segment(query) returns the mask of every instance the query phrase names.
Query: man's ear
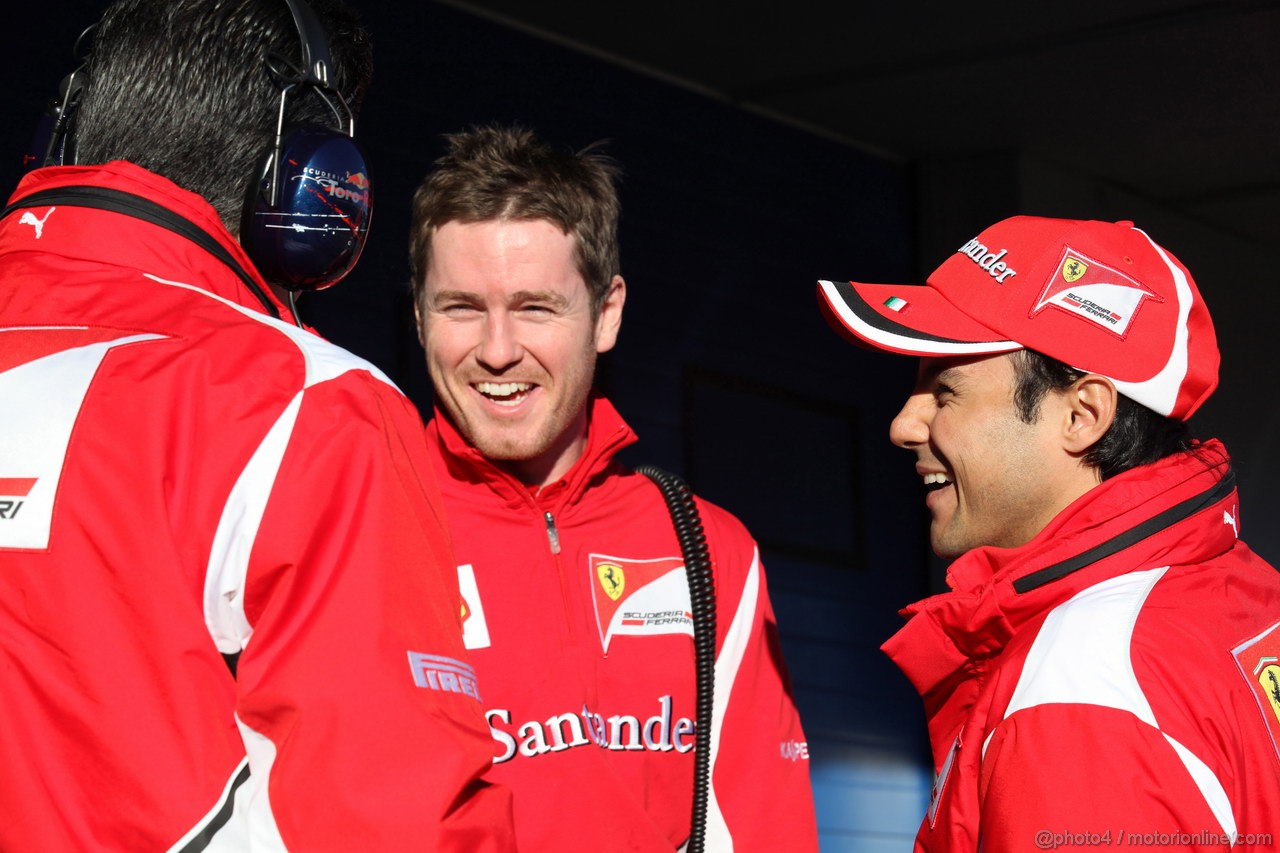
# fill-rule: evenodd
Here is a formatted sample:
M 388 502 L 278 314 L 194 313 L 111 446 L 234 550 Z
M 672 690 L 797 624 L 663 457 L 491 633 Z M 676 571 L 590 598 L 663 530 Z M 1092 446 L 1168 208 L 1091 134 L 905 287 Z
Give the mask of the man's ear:
M 1110 380 L 1096 374 L 1087 374 L 1075 382 L 1065 393 L 1065 401 L 1070 419 L 1065 425 L 1064 439 L 1066 449 L 1072 453 L 1083 454 L 1107 433 L 1115 419 L 1119 394 Z
M 419 296 L 415 294 L 413 300 L 413 310 L 416 333 L 420 343 L 425 350 L 425 339 L 423 323 L 423 319 L 420 306 Z
M 597 353 L 603 353 L 613 348 L 619 333 L 626 294 L 625 280 L 619 275 L 615 275 L 611 280 L 607 294 L 601 305 L 596 325 L 595 349 Z

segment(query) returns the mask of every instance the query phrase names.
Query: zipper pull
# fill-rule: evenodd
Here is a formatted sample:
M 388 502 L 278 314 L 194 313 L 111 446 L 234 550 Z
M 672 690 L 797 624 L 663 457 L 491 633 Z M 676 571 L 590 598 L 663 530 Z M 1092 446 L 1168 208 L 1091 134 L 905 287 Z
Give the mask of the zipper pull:
M 548 511 L 544 513 L 546 523 L 547 533 L 552 553 L 558 555 L 561 551 L 558 533 L 552 513 Z

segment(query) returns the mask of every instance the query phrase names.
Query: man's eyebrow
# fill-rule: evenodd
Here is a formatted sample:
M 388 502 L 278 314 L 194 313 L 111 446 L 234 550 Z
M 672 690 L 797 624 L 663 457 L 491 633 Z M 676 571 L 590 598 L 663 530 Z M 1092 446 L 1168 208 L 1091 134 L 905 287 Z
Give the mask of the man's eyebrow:
M 547 304 L 559 307 L 565 307 L 569 301 L 565 296 L 555 291 L 547 290 L 520 290 L 512 293 L 509 298 L 509 302 L 517 304 L 533 302 Z
M 936 372 L 934 378 L 935 384 L 949 387 L 953 387 L 959 382 L 963 381 L 964 374 L 954 366 L 949 366 Z
M 517 290 L 507 296 L 507 304 L 516 305 L 534 303 L 548 305 L 558 308 L 566 307 L 570 301 L 562 294 L 552 290 Z M 478 304 L 484 301 L 484 297 L 475 291 L 460 289 L 445 289 L 436 292 L 430 296 L 431 305 L 447 302 L 459 302 L 469 304 Z
M 922 386 L 940 381 L 956 368 L 944 361 L 936 359 L 926 359 L 921 363 L 918 375 L 918 383 Z
M 440 290 L 430 295 L 430 300 L 434 303 L 449 301 L 474 302 L 479 301 L 479 295 L 467 290 L 454 290 Z
M 942 360 L 929 360 L 922 363 L 917 380 L 917 389 L 936 389 L 940 387 L 950 390 L 958 383 L 963 382 L 964 376 L 958 365 Z

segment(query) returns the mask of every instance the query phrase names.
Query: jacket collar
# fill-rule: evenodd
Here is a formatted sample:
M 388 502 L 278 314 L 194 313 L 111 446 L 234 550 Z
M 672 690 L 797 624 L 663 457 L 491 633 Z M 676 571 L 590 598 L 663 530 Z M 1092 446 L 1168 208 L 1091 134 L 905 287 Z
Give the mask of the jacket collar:
M 617 452 L 636 441 L 637 437 L 608 400 L 593 393 L 588 403 L 587 440 L 582 454 L 562 479 L 534 491 L 491 462 L 466 441 L 446 414 L 437 406 L 427 428 L 427 442 L 439 447 L 449 474 L 455 480 L 485 485 L 512 505 L 535 505 L 556 509 L 574 501 L 598 478 L 609 471 Z
M 189 284 L 245 307 L 262 311 L 264 302 L 252 292 L 256 287 L 282 317 L 288 314 L 209 203 L 165 178 L 127 161 L 113 161 L 104 165 L 51 167 L 36 170 L 25 176 L 8 202 L 13 205 L 49 197 L 58 198 L 31 209 L 42 225 L 39 233 L 14 211 L 0 226 L 7 239 L 1 242 L 8 248 L 26 249 L 38 238 L 40 250 L 70 258 L 133 268 L 157 277 Z M 148 219 L 158 213 L 201 241 L 183 236 Z M 123 214 L 121 207 L 137 206 L 137 213 Z M 103 197 L 111 202 L 99 207 Z M 76 195 L 87 197 L 77 204 Z M 102 227 L 107 220 L 112 227 Z
M 1229 458 L 1220 441 L 1201 442 L 1192 450 L 1125 472 L 1095 487 L 1062 511 L 1032 541 L 1016 549 L 981 547 L 963 555 L 948 569 L 947 580 L 953 591 L 923 600 L 903 610 L 908 623 L 882 646 L 923 695 L 971 662 L 998 655 L 1017 628 L 1093 584 L 1130 571 L 1168 565 L 1200 562 L 1229 550 L 1236 540 L 1235 525 L 1224 522 L 1224 513 L 1236 518 L 1238 502 Z

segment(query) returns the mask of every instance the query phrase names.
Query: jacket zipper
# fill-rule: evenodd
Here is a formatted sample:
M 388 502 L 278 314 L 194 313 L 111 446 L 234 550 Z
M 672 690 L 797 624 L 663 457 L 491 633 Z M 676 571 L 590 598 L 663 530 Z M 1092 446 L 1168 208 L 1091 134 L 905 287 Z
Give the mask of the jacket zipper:
M 560 585 L 566 634 L 572 647 L 576 647 L 577 641 L 572 614 L 574 597 L 570 590 L 571 580 L 565 575 L 565 568 L 560 561 L 561 547 L 558 530 L 552 512 L 543 510 L 543 516 L 551 553 L 554 557 L 554 562 Z
M 545 511 L 544 515 L 549 542 L 552 553 L 557 555 L 561 553 L 559 537 L 554 518 L 550 511 Z

